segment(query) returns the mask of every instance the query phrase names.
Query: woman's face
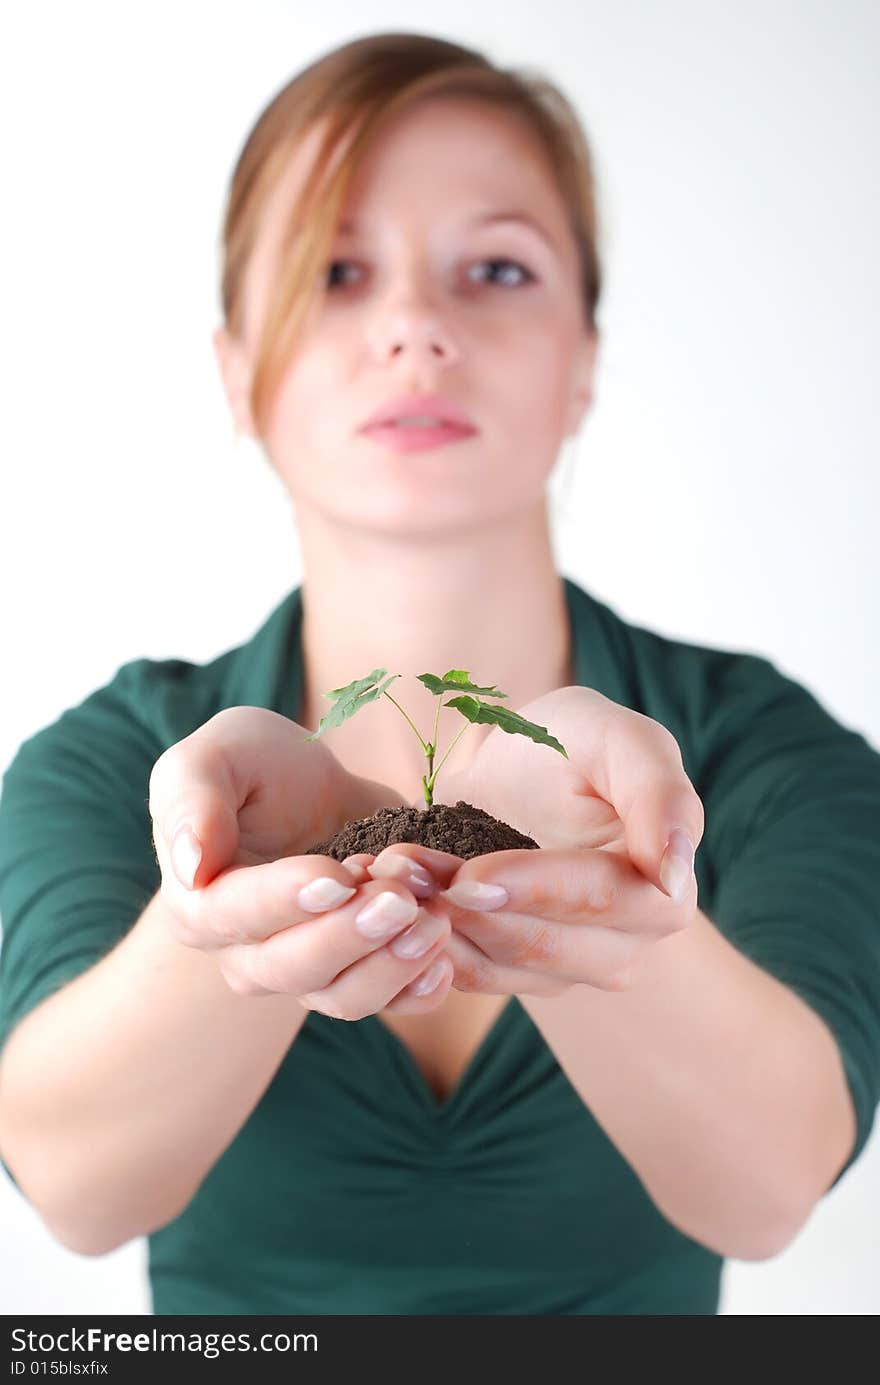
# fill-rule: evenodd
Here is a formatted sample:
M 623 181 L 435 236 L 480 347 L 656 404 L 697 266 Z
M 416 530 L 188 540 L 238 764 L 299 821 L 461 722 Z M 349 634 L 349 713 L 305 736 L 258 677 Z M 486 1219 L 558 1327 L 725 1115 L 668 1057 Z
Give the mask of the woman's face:
M 431 99 L 403 114 L 378 137 L 349 189 L 338 235 L 303 336 L 277 396 L 263 445 L 301 513 L 314 506 L 328 518 L 355 525 L 438 527 L 481 523 L 541 499 L 564 437 L 575 431 L 590 400 L 597 337 L 584 324 L 578 253 L 558 192 L 533 132 L 518 118 L 472 101 Z M 446 394 L 464 410 L 479 431 L 460 442 L 427 450 L 398 453 L 358 431 L 368 415 L 395 395 L 431 392 Z M 230 346 L 221 328 L 215 338 L 231 404 L 229 352 L 238 352 L 239 380 L 247 380 L 271 288 L 272 266 L 286 211 L 304 180 L 309 148 L 302 148 L 270 205 L 247 273 L 244 346 Z M 485 219 L 511 211 L 532 219 L 545 235 L 522 222 Z M 240 389 L 236 409 L 240 427 L 253 431 L 242 410 Z

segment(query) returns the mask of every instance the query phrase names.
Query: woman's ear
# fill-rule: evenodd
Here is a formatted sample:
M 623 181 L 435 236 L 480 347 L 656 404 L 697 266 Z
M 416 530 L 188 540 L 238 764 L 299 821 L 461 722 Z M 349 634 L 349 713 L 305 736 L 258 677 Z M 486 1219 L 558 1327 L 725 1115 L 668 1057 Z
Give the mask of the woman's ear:
M 244 351 L 239 341 L 231 335 L 225 325 L 221 325 L 213 332 L 213 344 L 224 390 L 237 433 L 259 441 L 259 436 L 252 415 L 250 405 L 251 370 Z
M 565 433 L 565 437 L 571 437 L 577 432 L 593 400 L 593 386 L 599 340 L 598 329 L 594 328 L 585 333 L 576 353 L 572 373 L 572 384 Z

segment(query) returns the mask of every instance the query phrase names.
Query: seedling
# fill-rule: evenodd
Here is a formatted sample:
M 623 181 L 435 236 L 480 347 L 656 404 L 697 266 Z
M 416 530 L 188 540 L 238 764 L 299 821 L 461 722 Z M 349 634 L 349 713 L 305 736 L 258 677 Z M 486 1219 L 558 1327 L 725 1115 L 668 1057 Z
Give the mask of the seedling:
M 442 677 L 427 673 L 416 676 L 437 698 L 436 712 L 432 742 L 425 742 L 407 713 L 386 690 L 389 684 L 401 675 L 392 675 L 379 685 L 388 670 L 377 667 L 367 676 L 323 695 L 335 701 L 331 711 L 320 720 L 318 730 L 306 739 L 310 741 L 318 739 L 323 733 L 340 725 L 367 704 L 382 695 L 386 696 L 404 716 L 419 740 L 427 761 L 427 773 L 421 777 L 426 806 L 431 807 L 433 800 L 433 789 L 439 772 L 454 747 L 467 729 L 465 725 L 434 769 L 440 706 L 455 707 L 470 723 L 494 724 L 507 733 L 524 735 L 536 742 L 549 745 L 568 759 L 566 750 L 545 728 L 529 721 L 509 709 L 483 701 L 480 694 L 497 698 L 506 698 L 506 694 L 495 687 L 482 687 L 472 683 L 468 670 L 451 669 Z M 441 704 L 442 694 L 449 690 L 460 694 Z

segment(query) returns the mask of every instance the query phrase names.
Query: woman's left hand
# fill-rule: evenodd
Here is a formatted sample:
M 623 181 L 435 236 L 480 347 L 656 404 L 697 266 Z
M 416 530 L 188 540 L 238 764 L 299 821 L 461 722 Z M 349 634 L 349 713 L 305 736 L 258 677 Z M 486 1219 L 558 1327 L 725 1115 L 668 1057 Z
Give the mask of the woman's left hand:
M 504 850 L 469 859 L 410 843 L 393 844 L 374 858 L 357 857 L 371 878 L 400 873 L 406 858 L 426 867 L 439 886 L 436 902 L 449 910 L 454 930 L 445 949 L 456 966 L 452 984 L 462 991 L 554 995 L 582 982 L 607 990 L 625 990 L 637 980 L 640 960 L 656 941 L 693 924 L 697 914 L 697 890 L 691 867 L 693 856 L 685 844 L 682 900 L 671 899 L 663 885 L 672 883 L 661 863 L 672 828 L 682 828 L 697 848 L 704 832 L 704 808 L 684 769 L 677 741 L 663 725 L 586 687 L 572 686 L 551 692 L 517 709 L 521 716 L 546 728 L 566 747 L 568 759 L 549 746 L 493 727 L 465 771 L 438 775 L 433 802 L 451 804 L 463 799 L 536 839 L 542 849 Z M 474 885 L 501 885 L 509 896 L 500 903 L 462 900 Z

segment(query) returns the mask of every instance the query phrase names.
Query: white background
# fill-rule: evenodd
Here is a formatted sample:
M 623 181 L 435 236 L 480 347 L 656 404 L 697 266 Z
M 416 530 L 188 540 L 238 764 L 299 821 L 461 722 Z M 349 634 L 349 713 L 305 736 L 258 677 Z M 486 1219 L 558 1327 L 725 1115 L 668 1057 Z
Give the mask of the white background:
M 869 0 L 617 0 L 492 0 L 410 4 L 275 3 L 29 4 L 8 7 L 2 76 L 4 189 L 2 567 L 4 654 L 0 756 L 6 766 L 20 743 L 138 656 L 204 661 L 248 638 L 302 574 L 287 498 L 254 444 L 235 442 L 209 341 L 219 314 L 217 245 L 226 186 L 242 142 L 265 103 L 305 64 L 337 43 L 377 30 L 416 28 L 480 48 L 497 62 L 543 69 L 575 101 L 594 149 L 599 183 L 606 285 L 598 316 L 604 336 L 594 409 L 554 477 L 558 565 L 626 619 L 679 639 L 762 653 L 809 687 L 840 720 L 880 746 L 876 515 L 878 506 L 878 92 L 880 8 Z M 724 1314 L 874 1314 L 880 1309 L 877 1239 L 880 1142 L 875 1132 L 863 1156 L 786 1252 L 766 1263 L 727 1262 L 722 1304 Z M 71 1254 L 57 1244 L 6 1178 L 0 1184 L 0 1309 L 26 1313 L 149 1312 L 143 1240 L 98 1259 Z

